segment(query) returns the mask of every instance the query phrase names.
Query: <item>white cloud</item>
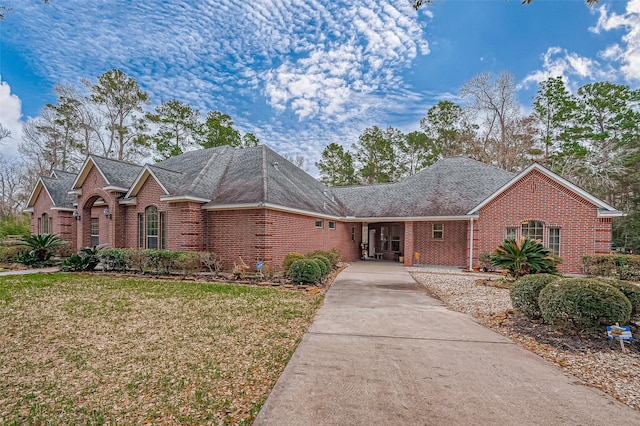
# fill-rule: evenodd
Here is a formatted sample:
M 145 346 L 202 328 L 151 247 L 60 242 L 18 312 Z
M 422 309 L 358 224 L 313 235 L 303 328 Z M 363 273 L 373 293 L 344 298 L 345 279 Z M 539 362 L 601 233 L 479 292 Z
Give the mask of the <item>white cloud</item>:
M 542 68 L 531 73 L 524 78 L 521 85 L 525 87 L 532 83 L 538 83 L 549 78 L 561 76 L 567 79 L 570 77 L 576 77 L 580 79 L 605 79 L 611 76 L 610 71 L 606 69 L 597 61 L 591 58 L 578 55 L 578 54 L 559 47 L 550 47 L 542 56 Z
M 590 29 L 592 32 L 597 33 L 618 29 L 622 29 L 627 32 L 622 38 L 622 46 L 615 44 L 600 52 L 600 57 L 618 61 L 622 63 L 620 70 L 627 81 L 640 80 L 640 0 L 629 0 L 626 7 L 626 11 L 622 14 L 610 13 L 605 6 L 599 7 L 599 18 L 596 26 Z
M 78 83 L 80 77 L 95 78 L 109 69 L 118 68 L 135 77 L 156 103 L 176 98 L 189 103 L 200 111 L 219 110 L 231 115 L 242 130 L 254 132 L 264 143 L 300 149 L 298 142 L 303 135 L 314 147 L 308 152 L 318 154 L 328 142 L 351 136 L 374 124 L 387 123 L 389 114 L 412 110 L 412 105 L 392 99 L 389 93 L 402 93 L 406 88 L 401 76 L 418 56 L 429 54 L 429 44 L 424 38 L 424 17 L 432 18 L 431 11 L 421 10 L 422 24 L 408 0 L 261 0 L 242 2 L 231 0 L 132 2 L 128 0 L 111 0 L 106 8 L 101 1 L 72 0 L 51 3 L 45 7 L 36 2 L 5 0 L 14 10 L 10 25 L 3 27 L 3 41 L 23 44 L 27 39 L 29 50 L 35 53 L 28 59 L 35 74 L 54 82 Z M 262 108 L 260 117 L 249 117 L 257 105 Z M 295 150 L 292 154 L 308 155 Z
M 11 136 L 3 141 L 0 150 L 3 156 L 10 158 L 18 156 L 18 144 L 21 139 L 22 133 L 21 108 L 22 104 L 20 99 L 15 94 L 11 94 L 11 89 L 8 83 L 1 80 L 0 75 L 0 123 L 11 132 Z

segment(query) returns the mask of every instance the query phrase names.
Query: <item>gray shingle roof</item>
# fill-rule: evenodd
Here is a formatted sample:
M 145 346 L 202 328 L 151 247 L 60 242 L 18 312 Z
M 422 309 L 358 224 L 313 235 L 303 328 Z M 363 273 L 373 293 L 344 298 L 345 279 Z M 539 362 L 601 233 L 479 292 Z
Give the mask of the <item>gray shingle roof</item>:
M 253 205 L 263 203 L 298 210 L 341 217 L 349 216 L 366 218 L 444 216 L 463 216 L 512 179 L 515 174 L 463 157 L 443 159 L 406 180 L 396 183 L 362 186 L 327 188 L 317 180 L 266 146 L 262 145 L 257 147 L 238 149 L 226 146 L 188 152 L 152 165 L 148 166 L 167 191 L 169 196 L 184 197 L 190 196 L 210 200 L 205 206 L 210 207 L 244 204 Z M 110 185 L 126 188 L 131 187 L 142 170 L 141 166 L 92 155 L 96 164 L 105 175 Z
M 415 175 L 401 182 L 390 184 L 336 188 L 335 193 L 347 206 L 349 216 L 364 217 L 407 217 L 430 216 L 456 216 L 465 214 L 513 178 L 515 174 L 463 157 L 454 157 L 440 160 L 433 165 L 424 169 Z
M 91 158 L 104 175 L 107 181 L 107 185 L 109 185 L 121 188 L 129 188 L 134 182 L 142 169 L 142 166 L 117 160 L 107 158 L 94 155 L 91 155 Z
M 55 206 L 61 208 L 73 208 L 76 197 L 68 193 L 71 188 L 76 177 L 76 174 L 56 170 L 53 172 L 51 177 L 41 177 L 43 184 L 50 195 Z

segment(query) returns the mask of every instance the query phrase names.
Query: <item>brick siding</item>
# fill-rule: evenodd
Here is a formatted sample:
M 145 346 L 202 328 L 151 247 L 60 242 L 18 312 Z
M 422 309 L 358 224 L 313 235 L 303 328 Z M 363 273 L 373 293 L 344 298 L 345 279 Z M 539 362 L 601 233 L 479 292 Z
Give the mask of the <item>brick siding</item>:
M 608 253 L 611 239 L 611 219 L 607 218 L 597 219 L 597 206 L 537 171 L 532 171 L 481 209 L 475 225 L 474 252 L 474 264 L 477 264 L 478 253 L 490 252 L 504 240 L 506 227 L 516 227 L 519 233 L 523 221 L 541 221 L 544 225 L 544 244 L 548 243 L 548 227 L 560 227 L 560 255 L 565 261 L 558 268 L 565 273 L 581 273 L 581 256 L 587 254 Z

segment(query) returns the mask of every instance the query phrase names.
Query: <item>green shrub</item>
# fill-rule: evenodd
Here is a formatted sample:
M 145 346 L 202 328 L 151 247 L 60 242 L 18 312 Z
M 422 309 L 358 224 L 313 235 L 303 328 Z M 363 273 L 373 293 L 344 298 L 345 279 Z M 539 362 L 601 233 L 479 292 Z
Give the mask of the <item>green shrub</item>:
M 551 282 L 557 280 L 559 276 L 548 274 L 533 274 L 524 276 L 514 282 L 510 289 L 510 297 L 514 308 L 526 316 L 531 319 L 537 319 L 541 317 L 540 309 L 538 303 L 539 292 Z
M 37 259 L 35 263 L 42 263 L 48 261 L 53 255 L 56 249 L 66 242 L 55 235 L 49 234 L 35 234 L 24 237 L 23 238 L 20 244 L 29 247 L 33 253 L 33 258 Z M 26 266 L 32 266 L 32 264 Z
M 125 261 L 129 267 L 142 273 L 144 272 L 144 269 L 147 264 L 147 259 L 146 250 L 141 248 L 131 248 L 124 250 L 125 254 Z
M 28 267 L 36 267 L 42 265 L 38 258 L 36 254 L 33 250 L 26 250 L 19 252 L 15 259 L 16 263 L 18 263 Z
M 64 260 L 61 269 L 65 272 L 70 272 L 93 271 L 100 261 L 100 253 L 102 249 L 95 246 L 93 247 L 85 247 L 80 250 L 78 254 L 73 254 Z
M 320 268 L 317 262 L 311 259 L 301 259 L 295 261 L 290 265 L 289 274 L 290 279 L 295 283 L 314 283 L 320 280 L 321 276 Z
M 26 251 L 26 247 L 16 246 L 0 246 L 0 263 L 10 264 L 15 262 L 18 255 L 22 252 Z
M 124 249 L 109 248 L 109 249 L 101 249 L 98 255 L 99 259 L 103 266 L 105 271 L 122 271 L 126 270 L 128 266 L 126 253 Z
M 157 274 L 169 274 L 173 268 L 175 262 L 178 257 L 179 252 L 170 251 L 164 250 L 150 249 L 145 251 L 146 259 L 146 266 L 153 268 Z
M 562 327 L 567 327 L 576 331 L 592 334 L 602 333 L 603 326 L 618 323 L 622 325 L 628 323 L 632 309 L 630 301 L 617 289 L 601 281 L 587 278 L 566 278 L 551 282 L 541 291 L 538 302 L 543 319 L 546 323 Z
M 329 269 L 333 268 L 340 260 L 340 253 L 335 247 L 331 251 L 317 250 L 311 252 L 307 254 L 307 258 L 314 258 L 318 256 L 321 256 L 325 258 L 329 261 Z
M 8 236 L 12 236 L 19 235 L 25 237 L 30 235 L 30 216 L 27 214 L 21 214 L 19 215 L 5 218 L 4 220 L 0 221 L 0 239 L 3 239 Z
M 294 252 L 290 252 L 285 255 L 282 266 L 285 274 L 286 275 L 288 274 L 290 267 L 294 262 L 300 260 L 305 259 L 305 256 L 303 254 Z
M 482 270 L 487 271 L 493 271 L 494 269 L 491 258 L 491 253 L 483 252 L 484 253 L 479 253 L 478 257 L 478 261 Z
M 613 255 L 582 256 L 583 272 L 590 277 L 607 277 L 635 281 L 640 281 L 640 256 L 636 255 L 626 255 L 617 254 Z
M 622 292 L 627 298 L 630 302 L 632 307 L 631 316 L 632 319 L 636 318 L 640 313 L 640 286 L 636 284 L 621 280 L 609 279 L 602 279 L 600 280 L 612 286 Z
M 173 265 L 174 269 L 179 271 L 184 275 L 194 274 L 199 271 L 201 267 L 200 258 L 200 253 L 196 252 L 177 252 Z
M 326 275 L 330 272 L 331 268 L 331 264 L 329 260 L 324 256 L 320 255 L 314 255 L 309 257 L 309 258 L 317 261 L 320 267 L 322 276 Z
M 553 274 L 557 273 L 556 265 L 560 262 L 560 258 L 552 255 L 548 248 L 544 247 L 540 241 L 523 237 L 517 240 L 511 239 L 505 240 L 502 245 L 495 249 L 491 256 L 492 265 L 507 270 L 512 277 L 517 278 L 526 275 L 536 273 L 549 273 Z

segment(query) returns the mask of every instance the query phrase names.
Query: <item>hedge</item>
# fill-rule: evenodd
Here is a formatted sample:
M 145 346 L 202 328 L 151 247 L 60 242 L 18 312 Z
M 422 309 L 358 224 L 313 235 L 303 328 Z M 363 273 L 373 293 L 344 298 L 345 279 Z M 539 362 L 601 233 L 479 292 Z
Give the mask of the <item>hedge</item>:
M 606 277 L 634 281 L 640 281 L 640 256 L 636 255 L 599 255 L 589 256 L 587 255 L 582 257 L 583 273 L 590 277 Z

